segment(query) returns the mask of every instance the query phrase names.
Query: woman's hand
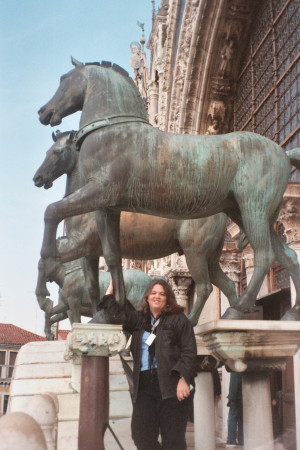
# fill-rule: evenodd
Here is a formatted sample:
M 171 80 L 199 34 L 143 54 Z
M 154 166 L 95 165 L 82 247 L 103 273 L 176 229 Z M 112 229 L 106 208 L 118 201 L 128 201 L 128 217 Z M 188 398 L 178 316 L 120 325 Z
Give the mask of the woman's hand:
M 190 390 L 189 386 L 183 377 L 179 379 L 177 386 L 177 397 L 179 401 L 181 401 L 188 397 L 190 394 Z
M 112 280 L 111 280 L 109 285 L 106 291 L 105 295 L 109 295 L 113 294 L 114 290 L 113 284 Z

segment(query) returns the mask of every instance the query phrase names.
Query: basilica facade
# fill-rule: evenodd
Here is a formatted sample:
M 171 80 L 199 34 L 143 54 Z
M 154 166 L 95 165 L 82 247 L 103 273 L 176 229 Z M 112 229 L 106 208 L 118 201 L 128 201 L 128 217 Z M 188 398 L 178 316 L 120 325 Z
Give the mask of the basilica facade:
M 151 123 L 162 130 L 176 133 L 193 134 L 221 134 L 236 131 L 252 131 L 268 137 L 287 149 L 300 147 L 300 44 L 299 35 L 300 13 L 298 0 L 162 0 L 159 6 L 153 5 L 153 17 L 152 28 L 147 45 L 151 55 L 147 70 L 144 46 L 146 42 L 143 36 L 138 47 L 133 50 L 134 77 L 146 102 Z M 288 360 L 287 370 L 275 374 L 271 380 L 272 396 L 281 395 L 280 422 L 275 424 L 275 432 L 285 436 L 287 448 L 295 448 L 296 436 L 300 443 L 300 424 L 296 425 L 300 420 L 300 412 L 295 405 L 295 401 L 300 395 L 300 357 Z M 279 320 L 294 301 L 294 288 L 286 270 L 275 261 L 262 286 L 257 303 L 257 318 L 269 320 Z M 151 274 L 166 276 L 175 290 L 178 301 L 190 312 L 194 299 L 194 283 L 183 255 L 175 254 L 156 261 L 124 261 L 125 267 L 139 268 Z M 228 220 L 224 246 L 220 262 L 223 270 L 235 283 L 238 294 L 242 293 L 253 272 L 253 252 L 248 244 L 241 253 L 237 246 L 239 227 Z M 282 239 L 300 255 L 300 173 L 293 169 L 284 197 L 281 210 L 275 226 Z M 215 287 L 200 318 L 199 323 L 219 318 L 228 305 L 227 298 Z M 226 409 L 224 405 L 222 417 L 226 417 Z

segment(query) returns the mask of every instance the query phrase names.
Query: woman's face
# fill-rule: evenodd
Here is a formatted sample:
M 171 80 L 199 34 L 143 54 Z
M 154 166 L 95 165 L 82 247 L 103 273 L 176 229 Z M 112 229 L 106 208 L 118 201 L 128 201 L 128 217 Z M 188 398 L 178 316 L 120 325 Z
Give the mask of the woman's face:
M 155 284 L 152 289 L 149 295 L 148 296 L 148 302 L 150 309 L 150 310 L 154 317 L 160 313 L 166 304 L 167 302 L 167 297 L 164 288 L 159 284 Z

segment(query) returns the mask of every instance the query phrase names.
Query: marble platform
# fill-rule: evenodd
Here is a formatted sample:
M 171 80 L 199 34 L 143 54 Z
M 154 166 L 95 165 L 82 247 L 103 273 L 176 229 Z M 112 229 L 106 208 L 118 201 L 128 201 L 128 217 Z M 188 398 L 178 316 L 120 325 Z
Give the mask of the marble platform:
M 10 389 L 9 412 L 14 412 L 18 411 L 25 412 L 29 411 L 31 402 L 34 395 L 52 392 L 57 395 L 58 403 L 58 429 L 57 450 L 77 450 L 78 423 L 79 413 L 79 393 L 72 385 L 72 364 L 64 359 L 66 341 L 55 341 L 51 342 L 35 342 L 24 345 L 19 352 L 17 358 Z M 110 425 L 117 435 L 121 443 L 126 450 L 133 450 L 135 447 L 130 437 L 130 421 L 132 410 L 132 405 L 127 380 L 118 355 L 110 358 L 109 366 L 110 370 L 109 380 L 110 386 Z M 119 448 L 110 431 L 108 429 L 105 434 L 105 447 L 112 450 Z

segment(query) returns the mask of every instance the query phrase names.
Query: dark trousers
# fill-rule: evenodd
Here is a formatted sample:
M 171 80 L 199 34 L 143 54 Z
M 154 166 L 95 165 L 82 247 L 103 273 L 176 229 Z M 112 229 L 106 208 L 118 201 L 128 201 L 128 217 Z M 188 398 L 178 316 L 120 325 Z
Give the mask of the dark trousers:
M 243 445 L 243 410 L 242 401 L 230 401 L 230 407 L 228 417 L 228 431 L 227 444 L 236 444 Z
M 133 440 L 138 450 L 155 450 L 159 449 L 172 450 L 186 450 L 185 436 L 188 414 L 188 408 L 189 404 L 187 400 L 179 402 L 176 396 L 163 400 L 160 391 L 156 372 L 146 371 L 140 374 L 140 382 L 137 400 L 133 405 L 133 411 L 131 427 Z M 159 432 L 161 435 L 161 444 L 158 442 Z

